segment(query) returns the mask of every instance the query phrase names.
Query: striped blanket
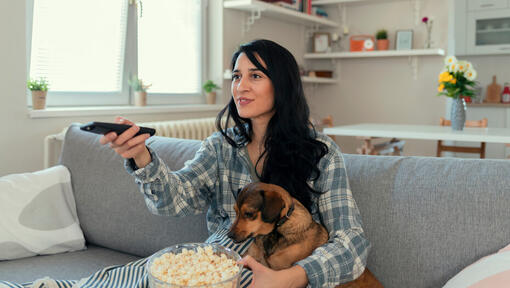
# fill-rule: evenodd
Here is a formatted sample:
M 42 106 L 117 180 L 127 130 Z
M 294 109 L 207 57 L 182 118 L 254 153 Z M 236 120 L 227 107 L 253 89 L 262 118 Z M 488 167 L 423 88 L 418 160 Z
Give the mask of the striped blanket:
M 91 276 L 78 280 L 58 280 L 47 278 L 40 279 L 32 282 L 20 284 L 13 283 L 0 280 L 0 288 L 148 288 L 148 278 L 145 267 L 148 257 L 123 265 L 110 266 L 98 271 Z M 246 252 L 252 241 L 251 239 L 241 244 L 234 244 L 226 235 L 228 230 L 224 229 L 220 229 L 220 231 L 212 235 L 205 241 L 208 243 L 216 243 L 233 250 L 242 255 Z M 240 283 L 240 287 L 248 287 L 251 282 L 252 272 L 246 269 L 243 269 Z
M 89 277 L 78 280 L 58 280 L 47 278 L 40 279 L 32 282 L 22 284 L 18 284 L 4 281 L 0 281 L 0 288 L 99 288 L 97 287 L 106 288 L 149 288 L 148 279 L 145 268 L 145 264 L 149 258 L 145 258 L 123 265 L 107 267 L 95 273 Z M 247 287 L 251 281 L 251 271 L 244 269 L 242 274 L 241 287 Z
M 48 278 L 41 279 L 31 282 L 22 284 L 18 284 L 2 281 L 0 281 L 0 288 L 74 288 L 93 288 L 97 287 L 114 288 L 120 287 L 133 288 L 143 288 L 148 287 L 148 278 L 145 269 L 145 264 L 149 258 L 144 258 L 124 265 L 112 266 L 103 269 L 86 278 L 79 280 L 56 280 Z

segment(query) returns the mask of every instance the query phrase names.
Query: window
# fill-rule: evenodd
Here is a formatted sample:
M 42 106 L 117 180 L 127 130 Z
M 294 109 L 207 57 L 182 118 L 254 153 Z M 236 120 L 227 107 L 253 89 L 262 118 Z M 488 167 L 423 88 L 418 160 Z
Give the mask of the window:
M 47 102 L 49 106 L 107 105 L 127 105 L 132 103 L 128 79 L 135 75 L 152 85 L 149 90 L 148 104 L 202 103 L 201 85 L 205 69 L 204 21 L 205 9 L 201 0 L 144 0 L 137 3 L 133 0 L 32 0 L 32 17 L 28 17 L 32 28 L 28 43 L 29 69 L 31 78 L 45 77 L 51 84 Z

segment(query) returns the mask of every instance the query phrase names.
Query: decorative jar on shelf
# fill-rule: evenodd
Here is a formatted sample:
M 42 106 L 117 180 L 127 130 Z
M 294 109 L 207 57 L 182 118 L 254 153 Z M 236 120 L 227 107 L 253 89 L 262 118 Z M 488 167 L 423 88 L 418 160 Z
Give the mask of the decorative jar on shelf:
M 432 46 L 431 36 L 433 23 L 433 19 L 428 17 L 423 17 L 422 20 L 426 27 L 426 32 L 427 32 L 425 41 L 424 46 L 425 49 L 430 49 Z
M 510 102 L 510 83 L 506 82 L 504 85 L 504 86 L 501 99 L 502 103 L 509 104 Z

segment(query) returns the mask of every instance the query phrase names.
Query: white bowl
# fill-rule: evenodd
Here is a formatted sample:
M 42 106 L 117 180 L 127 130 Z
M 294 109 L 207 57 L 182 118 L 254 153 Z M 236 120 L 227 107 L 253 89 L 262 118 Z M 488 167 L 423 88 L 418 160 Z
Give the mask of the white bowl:
M 187 243 L 183 244 L 180 244 L 163 249 L 157 252 L 150 257 L 146 264 L 146 269 L 149 281 L 149 287 L 154 288 L 226 288 L 235 288 L 239 287 L 241 274 L 244 265 L 238 264 L 239 272 L 229 279 L 221 282 L 208 285 L 192 286 L 186 286 L 174 284 L 162 281 L 154 276 L 151 268 L 154 261 L 166 253 L 170 253 L 177 254 L 181 253 L 184 249 L 196 251 L 200 247 L 204 249 L 209 246 L 212 247 L 214 253 L 218 255 L 225 254 L 229 259 L 233 259 L 237 263 L 241 258 L 239 254 L 234 251 L 217 244 L 195 243 Z

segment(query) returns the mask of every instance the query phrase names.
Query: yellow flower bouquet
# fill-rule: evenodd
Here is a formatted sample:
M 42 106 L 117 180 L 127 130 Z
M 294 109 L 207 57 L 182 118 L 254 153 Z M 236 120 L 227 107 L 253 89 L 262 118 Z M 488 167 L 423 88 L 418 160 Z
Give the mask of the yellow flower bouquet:
M 445 58 L 445 67 L 439 75 L 438 96 L 442 95 L 456 99 L 463 97 L 475 97 L 474 87 L 476 83 L 473 81 L 477 78 L 477 73 L 470 62 L 466 61 L 459 61 L 453 56 L 449 56 Z

